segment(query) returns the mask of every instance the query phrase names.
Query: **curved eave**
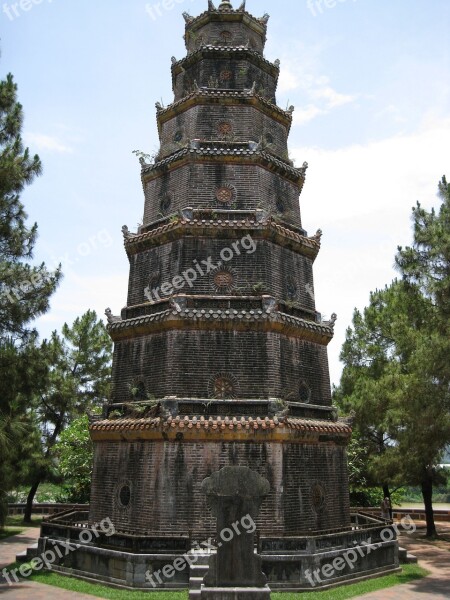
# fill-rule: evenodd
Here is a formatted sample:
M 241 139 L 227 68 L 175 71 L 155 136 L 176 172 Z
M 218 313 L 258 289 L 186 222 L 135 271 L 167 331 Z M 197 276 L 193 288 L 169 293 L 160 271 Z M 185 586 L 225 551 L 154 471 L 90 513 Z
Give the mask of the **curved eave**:
M 297 169 L 268 153 L 260 150 L 253 150 L 236 147 L 218 147 L 190 148 L 185 148 L 154 164 L 144 166 L 141 172 L 142 182 L 144 184 L 158 177 L 163 173 L 166 173 L 169 167 L 174 170 L 188 163 L 193 160 L 206 161 L 217 160 L 223 162 L 237 162 L 241 165 L 257 164 L 269 171 L 274 171 L 297 184 L 302 189 L 305 179 L 305 169 Z
M 280 68 L 266 59 L 257 51 L 241 46 L 232 47 L 226 46 L 221 46 L 205 45 L 176 62 L 172 66 L 172 77 L 174 82 L 175 77 L 200 60 L 214 58 L 245 58 L 278 80 L 280 72 Z
M 175 418 L 131 419 L 109 420 L 96 421 L 90 425 L 90 433 L 92 440 L 124 441 L 137 439 L 175 441 L 242 441 L 268 441 L 298 443 L 322 443 L 326 442 L 346 444 L 351 437 L 351 427 L 338 422 L 318 421 L 304 419 L 286 418 L 282 419 L 272 418 L 221 417 L 213 418 L 177 417 Z
M 213 310 L 182 309 L 178 311 L 170 309 L 154 314 L 132 319 L 118 321 L 108 325 L 108 330 L 113 341 L 137 337 L 155 332 L 174 330 L 243 331 L 252 331 L 275 332 L 313 342 L 325 346 L 332 340 L 334 333 L 331 327 L 302 319 L 277 311 L 269 312 L 261 311 L 231 310 L 227 311 Z
M 199 219 L 187 220 L 183 219 L 175 222 L 170 222 L 149 232 L 128 237 L 125 241 L 125 247 L 127 254 L 131 256 L 155 246 L 176 240 L 188 235 L 197 237 L 201 236 L 214 237 L 240 238 L 244 235 L 251 234 L 254 239 L 262 239 L 271 241 L 276 244 L 290 249 L 309 258 L 314 262 L 320 250 L 320 244 L 317 240 L 303 236 L 277 223 L 271 219 L 258 223 L 258 222 L 223 220 L 209 220 Z
M 181 114 L 194 106 L 216 104 L 220 101 L 220 105 L 234 106 L 242 104 L 252 106 L 260 112 L 274 119 L 286 127 L 288 134 L 292 124 L 292 113 L 284 110 L 257 94 L 240 90 L 211 89 L 201 88 L 178 101 L 163 109 L 158 111 L 157 116 L 158 129 L 160 135 L 162 125 L 171 119 Z

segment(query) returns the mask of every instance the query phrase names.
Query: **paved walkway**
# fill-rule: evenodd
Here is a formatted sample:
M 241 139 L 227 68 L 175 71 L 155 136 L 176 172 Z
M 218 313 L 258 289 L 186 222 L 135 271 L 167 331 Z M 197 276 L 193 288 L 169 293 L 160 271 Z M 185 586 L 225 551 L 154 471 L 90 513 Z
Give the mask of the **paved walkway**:
M 450 597 L 450 549 L 440 549 L 426 542 L 403 535 L 400 539 L 400 545 L 408 550 L 413 554 L 418 557 L 420 566 L 431 572 L 431 575 L 411 583 L 397 586 L 376 592 L 360 596 L 355 600 L 448 600 Z M 438 523 L 438 530 L 445 532 L 450 531 L 448 524 Z
M 26 528 L 21 534 L 10 537 L 0 542 L 0 569 L 1 569 L 10 564 L 15 562 L 16 555 L 23 551 L 28 547 L 36 543 L 40 534 L 40 527 Z
M 0 574 L 0 596 L 1 600 L 75 600 L 93 600 L 93 596 L 68 591 L 58 588 L 41 584 L 31 581 L 23 580 L 18 584 L 11 586 L 8 585 Z M 0 571 L 5 567 L 15 562 L 16 555 L 35 543 L 36 543 L 40 533 L 40 527 L 26 529 L 20 534 L 6 539 L 0 542 Z
M 411 583 L 360 596 L 355 600 L 450 600 L 450 550 L 442 548 L 437 548 L 423 541 L 402 536 L 401 545 L 409 550 L 419 558 L 421 566 L 432 572 L 430 576 Z M 0 600 L 94 600 L 94 596 L 67 591 L 62 589 L 25 580 L 11 587 L 3 583 L 0 577 Z M 14 562 L 16 554 L 24 550 L 28 546 L 36 542 L 39 535 L 39 528 L 26 529 L 22 534 L 10 538 L 0 543 L 0 569 Z M 450 531 L 449 525 L 443 529 Z M 439 524 L 441 529 L 443 524 Z

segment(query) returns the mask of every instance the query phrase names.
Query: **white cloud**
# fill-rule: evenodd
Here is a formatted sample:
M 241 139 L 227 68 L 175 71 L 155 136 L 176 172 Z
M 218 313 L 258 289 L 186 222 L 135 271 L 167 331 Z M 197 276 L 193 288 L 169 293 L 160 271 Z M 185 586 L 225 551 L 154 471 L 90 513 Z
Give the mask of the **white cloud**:
M 106 276 L 81 276 L 70 271 L 66 273 L 59 288 L 51 299 L 51 310 L 36 321 L 41 338 L 48 338 L 53 330 L 60 330 L 65 321 L 70 324 L 89 309 L 97 311 L 98 317 L 102 317 L 105 321 L 104 312 L 107 307 L 111 307 L 113 314 L 120 314 L 121 307 L 125 305 L 127 288 L 128 272 L 125 270 L 114 275 Z
M 288 56 L 282 61 L 282 65 L 278 87 L 278 91 L 281 95 L 290 92 L 298 92 L 303 93 L 309 103 L 294 116 L 294 125 L 301 126 L 311 121 L 321 115 L 325 115 L 334 109 L 354 102 L 358 96 L 338 92 L 331 86 L 329 77 L 317 74 L 318 69 L 314 61 L 309 60 L 304 62 L 302 58 Z M 304 57 L 304 51 L 299 55 Z
M 327 108 L 330 109 L 347 104 L 353 102 L 356 98 L 355 96 L 347 95 L 338 93 L 332 88 L 326 85 L 325 87 L 310 90 L 310 94 L 315 98 L 325 100 Z
M 300 82 L 299 78 L 297 74 L 291 70 L 289 65 L 283 65 L 283 68 L 281 70 L 278 85 L 278 92 L 283 94 L 296 89 L 300 88 Z
M 294 111 L 294 115 L 293 124 L 296 125 L 302 125 L 307 123 L 311 121 L 324 112 L 323 110 L 316 106 L 312 104 L 302 109 Z
M 341 369 L 338 357 L 355 306 L 362 308 L 367 305 L 370 291 L 388 284 L 396 275 L 393 265 L 397 246 L 410 244 L 412 240 L 411 209 L 418 200 L 428 208 L 439 203 L 436 195 L 438 182 L 444 173 L 450 175 L 448 160 L 450 153 L 450 118 L 440 119 L 429 116 L 418 131 L 411 135 L 401 135 L 364 145 L 355 145 L 335 150 L 325 150 L 318 148 L 293 148 L 291 152 L 299 165 L 306 160 L 310 165 L 304 190 L 301 197 L 301 208 L 304 227 L 313 231 L 320 227 L 324 232 L 322 248 L 315 267 L 317 308 L 328 315 L 337 311 L 339 318 L 336 327 L 336 336 L 330 347 L 330 365 L 333 382 L 338 383 Z
M 26 141 L 28 145 L 36 147 L 38 151 L 46 151 L 60 153 L 70 153 L 73 151 L 71 147 L 67 145 L 55 137 L 43 134 L 37 133 L 27 133 L 25 137 Z

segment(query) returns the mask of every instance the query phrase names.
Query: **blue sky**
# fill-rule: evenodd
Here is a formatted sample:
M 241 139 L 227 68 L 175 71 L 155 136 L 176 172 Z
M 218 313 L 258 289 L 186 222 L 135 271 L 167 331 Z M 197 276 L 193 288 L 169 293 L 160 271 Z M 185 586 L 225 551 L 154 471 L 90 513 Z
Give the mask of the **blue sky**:
M 247 10 L 256 15 L 271 14 L 266 58 L 282 60 L 278 97 L 279 106 L 296 105 L 290 141 L 291 153 L 298 164 L 309 161 L 308 179 L 300 200 L 304 226 L 312 234 L 320 227 L 324 230 L 323 247 L 315 268 L 317 308 L 326 315 L 337 312 L 336 336 L 329 349 L 332 380 L 337 383 L 340 375 L 339 352 L 355 306 L 365 307 L 370 291 L 392 281 L 395 247 L 411 240 L 410 213 L 417 199 L 427 206 L 437 205 L 436 188 L 441 175 L 450 173 L 450 2 L 446 0 L 308 0 L 291 1 L 247 0 Z M 142 218 L 143 202 L 139 165 L 131 151 L 156 152 L 158 145 L 154 103 L 172 101 L 170 58 L 184 56 L 182 11 L 198 14 L 207 8 L 207 0 L 166 0 L 165 9 L 155 1 L 24 0 L 0 3 L 0 76 L 13 72 L 26 115 L 24 137 L 32 152 L 38 152 L 44 164 L 44 174 L 22 195 L 31 220 L 38 222 L 40 235 L 35 256 L 51 265 L 62 260 L 65 278 L 52 301 L 52 310 L 37 322 L 43 336 L 92 307 L 101 315 L 109 305 L 117 315 L 126 300 L 128 264 L 122 245 L 121 225 L 127 224 L 133 231 Z

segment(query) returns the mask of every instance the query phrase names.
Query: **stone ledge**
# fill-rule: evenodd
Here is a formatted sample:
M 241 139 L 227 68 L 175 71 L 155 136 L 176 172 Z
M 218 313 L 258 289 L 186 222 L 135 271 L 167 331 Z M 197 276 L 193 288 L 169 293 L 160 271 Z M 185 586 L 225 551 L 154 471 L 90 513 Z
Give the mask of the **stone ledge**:
M 151 315 L 127 320 L 113 322 L 108 325 L 108 330 L 113 341 L 149 334 L 155 331 L 179 330 L 264 331 L 271 331 L 306 340 L 325 346 L 332 340 L 334 334 L 332 326 L 319 324 L 279 312 L 271 312 L 260 310 L 212 310 L 182 309 L 171 309 Z
M 202 88 L 192 92 L 186 96 L 164 108 L 159 108 L 157 113 L 159 127 L 169 119 L 192 107 L 201 104 L 207 104 L 212 100 L 220 99 L 226 101 L 226 103 L 238 104 L 245 103 L 251 105 L 285 124 L 289 132 L 292 122 L 292 112 L 284 110 L 277 105 L 251 90 L 216 88 Z
M 218 142 L 216 147 L 209 147 L 185 148 L 153 164 L 143 165 L 141 172 L 142 178 L 144 183 L 148 182 L 157 177 L 163 172 L 167 172 L 167 167 L 172 166 L 176 167 L 181 166 L 191 160 L 228 159 L 229 161 L 238 160 L 240 165 L 254 164 L 270 171 L 275 171 L 296 183 L 302 189 L 305 179 L 305 171 L 301 168 L 298 169 L 268 153 L 264 151 L 249 148 L 247 144 L 230 144 L 228 146 L 223 146 Z
M 207 588 L 202 585 L 200 596 L 201 600 L 261 600 L 270 599 L 271 593 L 270 588 L 267 586 L 263 588 L 241 588 L 237 587 L 231 588 Z
M 260 222 L 248 219 L 200 219 L 195 217 L 191 219 L 179 218 L 171 222 L 165 223 L 148 232 L 128 236 L 125 240 L 125 247 L 127 254 L 131 256 L 146 249 L 169 241 L 173 241 L 187 235 L 212 235 L 217 236 L 218 233 L 234 234 L 235 237 L 242 237 L 247 231 L 257 238 L 266 239 L 282 246 L 290 247 L 301 254 L 310 257 L 314 262 L 320 250 L 320 240 L 316 237 L 307 237 L 282 224 L 278 223 L 270 217 Z

